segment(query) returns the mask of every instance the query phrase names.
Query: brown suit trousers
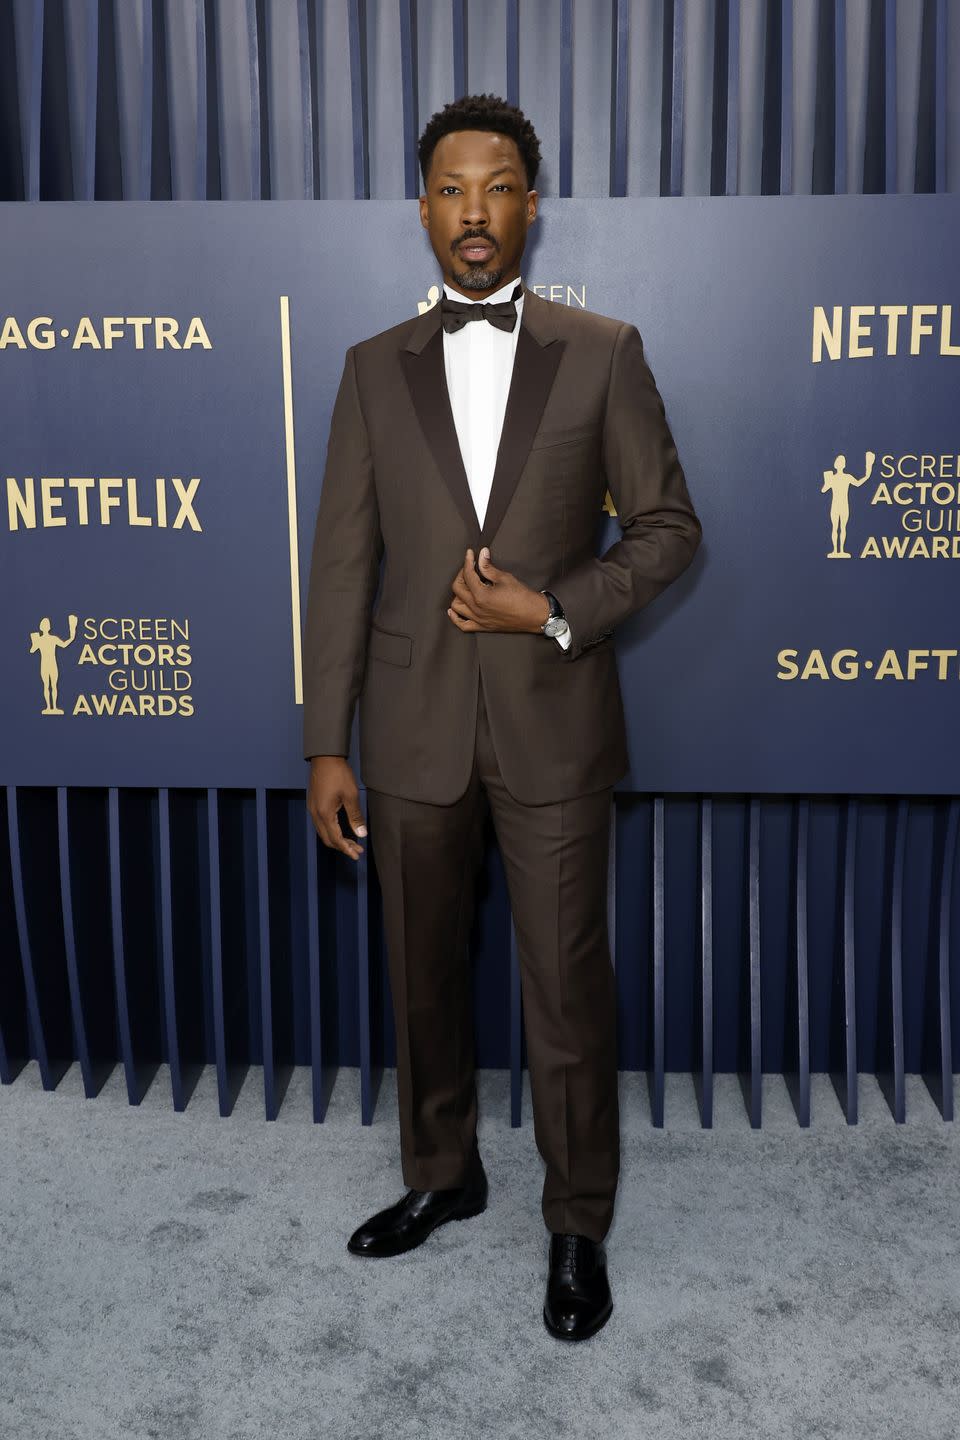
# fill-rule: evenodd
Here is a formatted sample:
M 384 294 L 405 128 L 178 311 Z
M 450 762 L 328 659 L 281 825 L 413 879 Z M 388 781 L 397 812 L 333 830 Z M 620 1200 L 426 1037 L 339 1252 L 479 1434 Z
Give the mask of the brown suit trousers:
M 616 625 L 646 605 L 689 565 L 701 535 L 663 406 L 635 325 L 548 302 L 527 287 L 494 475 L 482 525 L 473 504 L 446 385 L 439 305 L 348 349 L 335 403 L 314 537 L 304 635 L 303 755 L 349 755 L 355 707 L 359 710 L 360 770 L 368 792 L 371 843 L 382 888 L 395 1010 L 403 1172 L 414 1188 L 446 1188 L 461 1179 L 476 1120 L 466 954 L 483 795 L 490 805 L 507 873 L 519 946 L 537 1142 L 547 1166 L 542 1208 L 548 1227 L 602 1238 L 609 1223 L 618 1170 L 614 983 L 606 932 L 606 877 L 611 787 L 629 770 L 625 720 L 612 635 Z M 445 613 L 467 548 L 490 545 L 493 565 L 558 596 L 571 626 L 568 650 L 539 633 L 461 632 Z M 608 489 L 622 535 L 602 556 L 595 555 L 598 526 Z
M 506 875 L 517 940 L 536 1144 L 546 1165 L 541 1207 L 547 1229 L 603 1239 L 611 1223 L 619 1168 L 618 1084 L 615 979 L 609 948 L 606 902 L 612 788 L 542 806 L 527 806 L 513 798 L 502 777 L 480 687 L 473 764 L 466 792 L 451 805 L 431 805 L 367 789 L 369 829 L 381 887 L 397 1042 L 397 1080 L 403 1180 L 419 1190 L 458 1186 L 466 1176 L 477 1123 L 469 942 L 476 872 L 482 857 L 483 819 L 488 804 Z

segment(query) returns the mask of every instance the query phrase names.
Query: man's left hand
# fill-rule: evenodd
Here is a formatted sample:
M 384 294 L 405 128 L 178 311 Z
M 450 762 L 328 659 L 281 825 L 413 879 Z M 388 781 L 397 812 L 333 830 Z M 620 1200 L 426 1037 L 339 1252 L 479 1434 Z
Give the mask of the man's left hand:
M 549 615 L 550 607 L 546 597 L 517 579 L 514 575 L 493 565 L 488 547 L 480 550 L 478 576 L 473 549 L 467 548 L 465 561 L 452 584 L 452 601 L 447 613 L 453 623 L 462 631 L 538 632 Z

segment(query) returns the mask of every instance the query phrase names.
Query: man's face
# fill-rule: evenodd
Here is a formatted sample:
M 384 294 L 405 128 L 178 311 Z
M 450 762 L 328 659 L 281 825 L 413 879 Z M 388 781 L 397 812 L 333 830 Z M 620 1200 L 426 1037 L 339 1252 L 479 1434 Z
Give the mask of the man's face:
M 525 169 L 515 140 L 497 132 L 467 130 L 448 133 L 438 142 L 432 156 L 425 194 L 419 197 L 420 217 L 448 285 L 481 300 L 518 276 L 528 227 L 536 217 L 538 193 L 527 189 Z M 480 248 L 471 254 L 470 244 Z

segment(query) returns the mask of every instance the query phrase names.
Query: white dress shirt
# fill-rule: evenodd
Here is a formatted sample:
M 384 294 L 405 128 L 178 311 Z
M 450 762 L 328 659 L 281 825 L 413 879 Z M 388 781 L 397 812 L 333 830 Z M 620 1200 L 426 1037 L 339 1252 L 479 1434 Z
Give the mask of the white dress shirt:
M 484 320 L 469 322 L 453 333 L 442 329 L 445 374 L 457 435 L 475 509 L 481 526 L 486 514 L 511 380 L 524 300 L 522 292 L 516 302 L 518 320 L 512 331 L 503 330 Z M 518 276 L 490 295 L 476 300 L 443 284 L 443 291 L 452 300 L 467 304 L 495 303 L 507 300 L 521 280 Z M 569 630 L 554 639 L 566 650 L 573 637 Z

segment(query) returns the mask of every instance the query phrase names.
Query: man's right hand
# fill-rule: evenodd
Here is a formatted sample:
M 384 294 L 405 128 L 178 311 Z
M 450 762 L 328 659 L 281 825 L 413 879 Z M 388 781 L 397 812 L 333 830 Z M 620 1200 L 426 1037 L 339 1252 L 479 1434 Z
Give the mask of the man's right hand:
M 342 833 L 338 819 L 338 811 L 343 808 L 353 833 L 363 835 L 367 833 L 359 803 L 358 786 L 347 759 L 339 755 L 311 756 L 307 801 L 307 807 L 319 836 L 327 847 L 339 850 L 356 861 L 363 852 L 363 847 Z

